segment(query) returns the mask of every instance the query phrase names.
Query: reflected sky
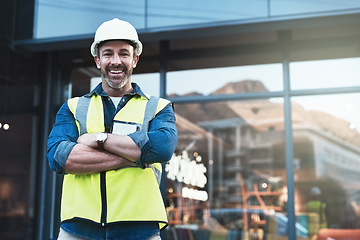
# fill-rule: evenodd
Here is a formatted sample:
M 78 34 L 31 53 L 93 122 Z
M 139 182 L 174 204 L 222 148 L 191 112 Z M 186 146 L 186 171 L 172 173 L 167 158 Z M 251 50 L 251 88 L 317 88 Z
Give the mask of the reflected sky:
M 339 87 L 360 86 L 360 58 L 348 58 L 346 59 L 342 59 L 324 60 L 314 61 L 296 62 L 290 64 L 290 70 L 291 88 L 295 90 L 302 89 L 312 89 L 316 88 L 323 89 L 321 88 Z
M 290 70 L 291 88 L 296 90 L 301 89 L 317 89 L 343 87 L 360 86 L 360 58 L 350 58 L 346 59 L 340 59 L 302 62 L 290 63 Z M 355 129 L 360 132 L 360 94 L 336 94 L 338 95 L 314 96 L 293 98 L 294 101 L 300 103 L 306 110 L 316 110 L 328 113 L 332 115 L 346 120 L 350 123 L 349 127 Z
M 313 96 L 299 97 L 295 97 L 291 100 L 301 105 L 307 110 L 314 110 L 324 112 L 336 117 L 343 119 L 349 122 L 349 129 L 356 129 L 360 134 L 360 94 L 334 94 L 336 95 Z
M 94 34 L 98 26 L 103 22 L 117 17 L 130 22 L 138 29 L 144 28 L 145 24 L 144 15 L 145 17 L 145 1 L 135 2 L 107 0 L 100 1 L 92 0 L 59 0 L 55 1 L 49 0 L 37 0 L 35 9 L 34 38 L 60 37 L 64 36 L 90 34 Z
M 257 80 L 262 82 L 269 91 L 283 91 L 282 64 L 269 64 L 263 65 L 236 67 L 208 69 L 206 70 L 193 70 L 168 73 L 168 81 L 167 90 L 168 94 L 174 93 L 181 95 L 193 92 L 197 92 L 208 95 L 220 88 L 229 82 L 234 82 L 244 80 Z M 342 87 L 360 86 L 360 58 L 350 58 L 348 59 L 343 59 L 312 61 L 291 63 L 290 68 L 290 72 L 291 86 L 293 90 L 304 89 L 310 89 L 321 88 L 319 89 Z M 318 110 L 346 120 L 351 124 L 350 128 L 356 128 L 360 133 L 360 98 L 359 94 L 338 94 L 334 95 L 301 97 L 291 99 L 300 104 L 307 110 Z
M 250 80 L 261 81 L 267 89 L 269 91 L 280 91 L 283 89 L 282 64 L 265 64 L 267 65 L 245 66 L 237 67 L 217 68 L 202 70 L 194 70 L 174 72 L 169 72 L 167 76 L 168 83 L 167 88 L 168 94 L 173 94 L 182 95 L 193 92 L 201 93 L 204 95 L 208 95 L 230 82 L 236 82 L 244 80 Z
M 100 1 L 92 0 L 35 0 L 35 7 L 34 30 L 34 38 L 60 37 L 74 35 L 93 34 L 98 26 L 103 22 L 116 17 L 131 22 L 138 30 L 150 28 L 165 27 L 187 26 L 193 24 L 200 24 L 236 20 L 249 20 L 254 19 L 266 21 L 268 18 L 280 16 L 295 16 L 299 14 L 310 13 L 320 13 L 333 14 L 339 11 L 350 10 L 356 8 L 360 8 L 360 2 L 357 0 L 332 0 L 328 1 L 320 0 L 239 0 L 225 0 L 221 1 L 209 0 L 200 0 L 196 1 L 188 0 L 179 1 L 173 0 L 164 1 L 160 0 L 127 1 L 121 0 L 104 0 Z

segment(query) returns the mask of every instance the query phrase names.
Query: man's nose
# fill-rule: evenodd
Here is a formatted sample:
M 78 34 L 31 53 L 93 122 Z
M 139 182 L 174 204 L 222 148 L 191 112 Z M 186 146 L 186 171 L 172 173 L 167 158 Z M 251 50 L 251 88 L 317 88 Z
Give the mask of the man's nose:
M 118 54 L 114 54 L 112 58 L 112 63 L 115 64 L 121 64 L 122 60 L 120 55 Z

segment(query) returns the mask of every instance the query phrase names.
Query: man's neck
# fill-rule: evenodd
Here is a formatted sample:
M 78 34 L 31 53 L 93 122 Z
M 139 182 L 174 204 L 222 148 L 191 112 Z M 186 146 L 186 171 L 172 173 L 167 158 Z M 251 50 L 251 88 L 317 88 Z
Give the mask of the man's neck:
M 126 85 L 123 87 L 118 89 L 108 88 L 110 87 L 105 88 L 103 87 L 104 90 L 109 96 L 114 97 L 121 97 L 126 94 L 131 93 L 133 90 L 133 88 L 131 84 L 127 85 Z

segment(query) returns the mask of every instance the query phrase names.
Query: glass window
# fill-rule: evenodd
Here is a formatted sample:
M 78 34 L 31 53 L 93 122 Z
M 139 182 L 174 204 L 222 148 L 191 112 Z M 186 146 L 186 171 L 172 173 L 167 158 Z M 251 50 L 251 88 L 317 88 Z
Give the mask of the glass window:
M 221 94 L 232 94 L 244 92 L 256 92 L 279 91 L 283 90 L 282 83 L 282 68 L 281 64 L 268 64 L 264 65 L 260 65 L 236 67 L 217 68 L 198 70 L 192 70 L 176 72 L 169 72 L 167 75 L 167 89 L 168 95 L 176 95 L 180 96 L 190 94 L 210 95 Z
M 138 29 L 154 28 L 159 27 L 174 27 L 195 24 L 213 23 L 222 21 L 237 20 L 265 19 L 271 16 L 282 15 L 325 12 L 348 10 L 360 7 L 360 3 L 356 0 L 336 1 L 331 2 L 318 0 L 314 1 L 310 1 L 252 0 L 237 1 L 235 0 L 223 0 L 220 5 L 218 1 L 201 0 L 197 1 L 186 0 L 182 1 L 171 1 L 151 0 L 141 1 L 107 0 L 103 1 L 89 0 L 59 0 L 55 1 L 49 0 L 35 0 L 34 38 L 46 38 L 89 34 L 93 34 L 98 26 L 105 21 L 117 17 L 130 22 Z
M 351 9 L 360 7 L 360 2 L 356 0 L 329 1 L 317 0 L 310 1 L 296 0 L 289 1 L 279 0 L 271 0 L 271 16 L 280 15 L 298 14 L 307 13 L 325 12 L 330 11 L 351 10 Z
M 180 104 L 176 105 L 177 128 L 179 133 L 179 141 L 174 155 L 164 169 L 167 176 L 166 193 L 166 205 L 170 226 L 166 231 L 167 239 L 175 239 L 174 233 L 180 240 L 179 236 L 190 236 L 182 239 L 208 239 L 215 236 L 227 239 L 227 235 L 235 237 L 230 239 L 241 239 L 242 234 L 248 234 L 254 239 L 265 239 L 264 236 L 287 236 L 286 227 L 286 208 L 287 196 L 284 148 L 284 133 L 283 104 L 281 99 L 262 100 Z
M 148 27 L 157 27 L 181 25 L 215 22 L 217 21 L 230 20 L 249 19 L 263 17 L 267 17 L 267 0 L 262 0 L 253 1 L 247 0 L 243 1 L 229 0 L 225 0 L 220 3 L 217 1 L 210 1 L 206 0 L 194 1 L 189 0 L 179 1 L 148 0 Z
M 323 239 L 335 236 L 339 238 L 350 238 L 357 235 L 356 231 L 351 230 L 344 233 L 339 229 L 351 229 L 360 228 L 360 221 L 358 213 L 360 206 L 360 172 L 359 168 L 360 160 L 360 144 L 358 140 L 360 136 L 360 119 L 359 115 L 360 107 L 360 94 L 349 94 L 297 97 L 292 99 L 292 104 L 294 152 L 295 204 L 295 211 L 298 219 L 300 219 L 305 230 L 303 237 L 311 238 L 318 234 L 319 238 Z
M 49 0 L 37 0 L 35 8 L 34 38 L 44 38 L 77 35 L 90 34 L 94 34 L 98 26 L 103 22 L 112 19 L 116 17 L 131 22 L 135 28 L 144 28 L 145 20 L 145 5 L 144 1 L 132 1 L 132 2 L 120 0 L 108 0 L 104 1 L 88 0 L 59 0 L 55 1 Z
M 93 34 L 98 26 L 104 21 L 117 17 L 130 22 L 138 29 L 161 27 L 167 27 L 192 24 L 207 23 L 228 20 L 263 18 L 267 16 L 267 0 L 247 1 L 226 0 L 221 2 L 204 0 L 198 1 L 165 1 L 157 0 L 135 1 L 130 2 L 121 0 L 120 1 L 108 0 L 104 1 L 88 0 L 78 0 L 74 1 L 68 0 L 59 0 L 55 1 L 47 0 L 37 0 L 35 8 L 34 34 L 34 38 L 43 38 L 67 36 L 89 34 Z
M 348 58 L 344 59 L 324 60 L 315 61 L 293 62 L 290 65 L 290 70 L 291 88 L 295 90 L 301 89 L 324 88 L 344 87 L 355 86 L 360 86 L 360 58 Z
M 153 73 L 149 74 L 136 74 L 132 75 L 132 82 L 134 82 L 138 84 L 141 88 L 143 92 L 154 96 L 160 96 L 160 74 L 158 73 Z

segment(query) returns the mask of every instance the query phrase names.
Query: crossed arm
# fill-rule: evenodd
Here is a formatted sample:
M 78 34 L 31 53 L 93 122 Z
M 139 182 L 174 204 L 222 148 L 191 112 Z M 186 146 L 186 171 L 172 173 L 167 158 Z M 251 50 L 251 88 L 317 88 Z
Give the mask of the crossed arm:
M 177 135 L 174 112 L 171 106 L 163 110 L 152 122 L 147 133 L 142 132 L 138 132 L 125 136 L 110 134 L 104 144 L 104 151 L 97 150 L 96 134 L 85 134 L 79 137 L 77 128 L 73 116 L 66 103 L 60 109 L 57 115 L 56 122 L 48 138 L 47 155 L 51 169 L 59 173 L 84 174 L 100 172 L 120 168 L 124 166 L 135 165 L 144 167 L 144 164 L 149 164 L 157 162 L 165 162 L 170 159 L 176 146 L 177 140 Z
M 130 137 L 118 135 L 108 134 L 108 137 L 104 144 L 104 151 L 97 150 L 96 133 L 91 134 L 85 134 L 79 137 L 76 144 L 70 153 L 65 163 L 65 173 L 80 174 L 100 172 L 118 168 L 129 165 L 135 165 L 134 163 L 139 157 L 141 153 L 139 146 L 134 143 Z

